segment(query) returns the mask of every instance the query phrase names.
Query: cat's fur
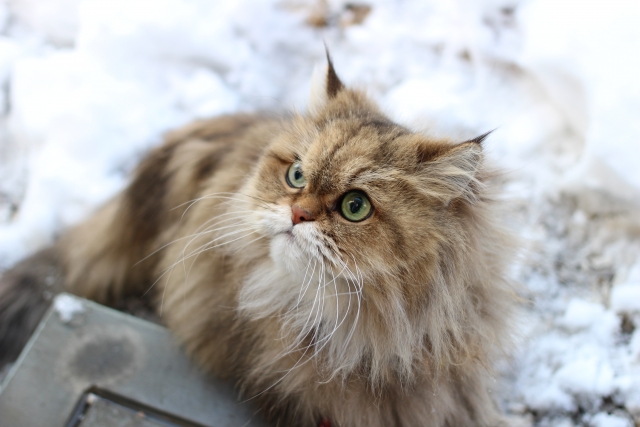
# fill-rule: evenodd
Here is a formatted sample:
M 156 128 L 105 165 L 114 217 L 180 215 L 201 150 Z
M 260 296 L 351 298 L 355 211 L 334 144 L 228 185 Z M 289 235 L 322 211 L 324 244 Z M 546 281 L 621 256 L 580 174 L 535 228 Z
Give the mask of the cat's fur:
M 130 186 L 87 220 L 64 234 L 54 246 L 7 272 L 0 283 L 0 345 L 4 358 L 14 357 L 22 337 L 14 331 L 30 329 L 46 304 L 38 285 L 47 274 L 38 274 L 29 265 L 57 265 L 57 287 L 106 304 L 115 304 L 125 296 L 153 292 L 161 317 L 190 354 L 208 373 L 236 379 L 245 398 L 254 398 L 263 406 L 265 415 L 282 426 L 314 426 L 324 417 L 337 427 L 492 426 L 501 422 L 486 386 L 494 356 L 509 343 L 508 322 L 515 296 L 504 272 L 514 250 L 510 237 L 500 226 L 490 194 L 492 178 L 486 167 L 481 147 L 483 136 L 460 144 L 415 133 L 389 120 L 362 92 L 343 87 L 330 62 L 307 114 L 281 118 L 253 115 L 236 115 L 200 121 L 174 132 L 139 165 Z M 365 191 L 375 209 L 370 218 L 354 224 L 338 213 L 340 196 L 350 189 Z M 290 188 L 285 178 L 289 165 L 299 160 L 308 183 L 303 189 Z M 292 224 L 293 205 L 305 211 L 314 220 Z

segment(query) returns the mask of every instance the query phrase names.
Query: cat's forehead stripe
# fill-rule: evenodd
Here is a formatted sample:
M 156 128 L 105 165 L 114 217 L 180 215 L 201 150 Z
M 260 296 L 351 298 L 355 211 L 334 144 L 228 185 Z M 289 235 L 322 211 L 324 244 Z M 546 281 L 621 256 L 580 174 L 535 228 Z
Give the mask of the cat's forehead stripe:
M 319 194 L 328 194 L 337 191 L 345 191 L 356 185 L 366 185 L 372 182 L 378 174 L 374 173 L 381 168 L 375 166 L 371 159 L 365 156 L 360 157 L 351 157 L 350 161 L 330 162 L 325 167 L 313 169 L 308 176 L 309 186 L 310 190 Z
M 309 190 L 321 194 L 327 194 L 337 191 L 346 191 L 353 185 L 365 185 L 380 177 L 378 173 L 380 164 L 384 164 L 391 159 L 397 147 L 392 143 L 397 137 L 407 134 L 408 130 L 395 124 L 388 119 L 377 117 L 372 118 L 366 117 L 335 120 L 327 123 L 323 128 L 319 129 L 319 133 L 309 148 L 305 161 L 306 174 L 309 182 Z

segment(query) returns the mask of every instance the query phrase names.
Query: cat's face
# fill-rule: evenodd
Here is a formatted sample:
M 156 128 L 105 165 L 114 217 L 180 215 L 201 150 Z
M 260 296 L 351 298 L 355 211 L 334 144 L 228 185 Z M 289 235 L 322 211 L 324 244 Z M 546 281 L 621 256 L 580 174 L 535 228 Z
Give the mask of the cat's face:
M 335 275 L 395 276 L 406 272 L 417 262 L 429 263 L 436 260 L 440 244 L 449 230 L 460 226 L 452 201 L 465 195 L 464 189 L 470 182 L 468 171 L 479 158 L 479 145 L 467 142 L 468 147 L 457 146 L 446 141 L 432 141 L 395 124 L 380 114 L 358 93 L 345 91 L 343 98 L 335 100 L 334 111 L 315 117 L 299 118 L 276 138 L 266 151 L 248 191 L 255 197 L 252 209 L 259 213 L 257 221 L 264 235 L 268 238 L 271 258 L 278 265 L 295 275 L 303 275 L 318 262 Z
M 248 201 L 247 209 L 252 212 L 249 227 L 257 229 L 262 245 L 267 242 L 272 262 L 299 280 L 319 270 L 323 280 L 340 277 L 362 284 L 365 280 L 370 283 L 393 282 L 397 292 L 404 294 L 418 290 L 425 296 L 429 275 L 438 273 L 442 253 L 464 250 L 465 209 L 474 201 L 476 186 L 481 185 L 476 176 L 481 164 L 481 138 L 457 144 L 444 140 L 434 140 L 395 124 L 383 115 L 363 93 L 345 88 L 329 65 L 319 100 L 313 100 L 309 113 L 284 122 L 283 127 L 265 150 L 252 176 L 241 189 Z
M 337 273 L 346 265 L 354 271 L 356 266 L 367 271 L 381 267 L 387 269 L 394 258 L 407 259 L 407 249 L 426 236 L 424 232 L 428 227 L 417 227 L 417 221 L 431 222 L 429 203 L 418 196 L 410 183 L 410 172 L 397 162 L 399 140 L 406 139 L 407 132 L 388 122 L 368 120 L 364 118 L 344 118 L 325 123 L 301 120 L 296 128 L 282 134 L 268 149 L 258 171 L 253 194 L 264 200 L 265 204 L 255 203 L 254 208 L 260 211 L 260 227 L 270 240 L 270 254 L 274 262 L 294 274 L 305 271 L 310 262 L 323 262 Z M 423 201 L 426 205 L 412 212 Z

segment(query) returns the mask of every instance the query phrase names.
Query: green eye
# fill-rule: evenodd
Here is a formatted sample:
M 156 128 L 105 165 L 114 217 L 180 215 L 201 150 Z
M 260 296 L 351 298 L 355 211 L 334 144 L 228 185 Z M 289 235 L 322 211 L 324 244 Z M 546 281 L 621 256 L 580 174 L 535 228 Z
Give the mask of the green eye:
M 344 196 L 341 203 L 341 212 L 346 219 L 353 222 L 359 222 L 369 217 L 373 210 L 373 209 L 369 200 L 365 194 L 359 191 L 351 191 Z
M 301 162 L 294 162 L 289 168 L 287 172 L 286 179 L 288 185 L 294 188 L 302 188 L 306 186 L 307 182 L 302 172 L 301 166 Z

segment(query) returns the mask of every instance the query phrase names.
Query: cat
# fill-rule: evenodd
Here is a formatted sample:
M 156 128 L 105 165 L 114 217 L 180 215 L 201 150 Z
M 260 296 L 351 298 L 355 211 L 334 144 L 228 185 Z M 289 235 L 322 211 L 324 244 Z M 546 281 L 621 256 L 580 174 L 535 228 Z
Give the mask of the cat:
M 501 227 L 495 198 L 496 174 L 487 166 L 481 145 L 487 134 L 462 142 L 427 136 L 393 122 L 361 91 L 345 87 L 327 55 L 327 68 L 314 82 L 308 112 L 284 117 L 255 114 L 239 114 L 199 121 L 173 132 L 139 164 L 128 187 L 82 223 L 64 233 L 52 247 L 39 252 L 6 272 L 0 282 L 0 357 L 13 359 L 47 306 L 48 294 L 64 290 L 112 306 L 130 295 L 152 294 L 160 316 L 197 364 L 213 376 L 234 378 L 244 398 L 257 401 L 274 425 L 309 427 L 319 425 L 336 427 L 495 426 L 503 422 L 487 388 L 494 359 L 510 345 L 510 325 L 517 297 L 506 271 L 516 249 L 510 232 Z

